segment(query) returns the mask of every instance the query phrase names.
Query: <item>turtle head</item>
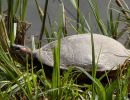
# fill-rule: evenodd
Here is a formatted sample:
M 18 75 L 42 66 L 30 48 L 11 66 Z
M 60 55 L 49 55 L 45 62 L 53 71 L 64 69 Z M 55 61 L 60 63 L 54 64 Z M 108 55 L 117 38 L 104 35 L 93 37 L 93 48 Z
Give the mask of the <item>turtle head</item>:
M 10 51 L 11 55 L 14 59 L 15 60 L 19 62 L 19 63 L 23 63 L 26 64 L 26 59 L 28 58 L 30 61 L 32 52 L 30 48 L 20 45 L 13 44 L 12 46 L 11 44 Z

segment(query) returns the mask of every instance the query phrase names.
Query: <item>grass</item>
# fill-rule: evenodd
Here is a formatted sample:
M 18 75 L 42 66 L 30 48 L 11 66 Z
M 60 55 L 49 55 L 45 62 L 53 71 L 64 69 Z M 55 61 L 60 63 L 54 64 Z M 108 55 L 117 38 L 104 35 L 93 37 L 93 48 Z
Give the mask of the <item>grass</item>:
M 28 100 L 26 99 L 33 100 L 47 99 L 52 100 L 80 100 L 78 99 L 85 100 L 124 100 L 128 99 L 128 88 L 130 72 L 129 63 L 124 63 L 124 69 L 119 69 L 117 72 L 117 78 L 112 81 L 108 79 L 109 83 L 105 85 L 101 82 L 102 77 L 106 76 L 110 73 L 107 72 L 102 76 L 100 78 L 96 78 L 96 70 L 97 64 L 95 60 L 95 53 L 93 40 L 93 36 L 91 33 L 92 53 L 92 63 L 93 67 L 92 71 L 92 75 L 86 71 L 82 68 L 77 68 L 76 72 L 70 67 L 67 71 L 60 75 L 60 54 L 61 38 L 68 35 L 67 29 L 68 25 L 66 21 L 68 17 L 65 13 L 66 9 L 64 8 L 64 4 L 62 0 L 59 0 L 59 17 L 59 22 L 57 22 L 57 30 L 55 30 L 55 24 L 50 21 L 50 25 L 51 33 L 49 33 L 48 27 L 45 23 L 47 17 L 49 19 L 47 12 L 48 4 L 48 0 L 45 1 L 45 6 L 44 10 L 42 10 L 38 1 L 39 0 L 35 0 L 36 6 L 42 23 L 39 40 L 41 43 L 43 32 L 48 39 L 49 37 L 48 42 L 51 42 L 50 38 L 57 38 L 58 42 L 56 47 L 53 49 L 54 65 L 52 75 L 52 79 L 48 79 L 43 68 L 44 66 L 39 70 L 35 72 L 32 60 L 31 68 L 28 63 L 28 57 L 26 57 L 26 66 L 22 65 L 13 59 L 10 54 L 9 49 L 10 45 L 15 42 L 13 20 L 15 17 L 20 16 L 19 20 L 25 22 L 26 15 L 27 5 L 28 0 L 8 0 L 8 20 L 4 20 L 2 12 L 2 1 L 0 0 L 0 10 L 1 14 L 0 23 L 0 33 L 3 38 L 0 38 L 1 45 L 0 46 L 0 100 L 8 100 L 13 99 L 17 100 L 21 99 Z M 121 37 L 124 33 L 123 29 L 119 32 L 119 27 L 120 23 L 124 23 L 126 26 L 130 25 L 129 18 L 128 16 L 130 12 L 128 8 L 126 3 L 124 2 L 125 5 L 120 5 L 118 2 L 117 4 L 118 7 L 114 8 L 112 4 L 111 0 L 109 2 L 107 10 L 107 23 L 104 23 L 100 16 L 99 9 L 98 5 L 96 0 L 89 0 L 85 2 L 88 2 L 92 11 L 94 17 L 95 17 L 97 24 L 100 33 L 111 37 L 117 39 Z M 71 26 L 72 30 L 79 34 L 80 33 L 88 32 L 93 33 L 93 28 L 91 25 L 91 20 L 82 14 L 79 3 L 83 1 L 75 0 L 70 0 L 75 9 L 77 13 L 77 19 L 70 19 L 77 24 L 73 25 L 72 23 Z M 89 81 L 92 80 L 92 84 L 85 83 L 83 84 L 78 84 L 78 78 L 83 72 L 84 77 L 88 77 Z M 113 14 L 116 10 L 117 16 L 116 19 Z M 6 21 L 9 24 L 5 24 Z M 127 27 L 126 29 L 125 31 L 127 31 Z

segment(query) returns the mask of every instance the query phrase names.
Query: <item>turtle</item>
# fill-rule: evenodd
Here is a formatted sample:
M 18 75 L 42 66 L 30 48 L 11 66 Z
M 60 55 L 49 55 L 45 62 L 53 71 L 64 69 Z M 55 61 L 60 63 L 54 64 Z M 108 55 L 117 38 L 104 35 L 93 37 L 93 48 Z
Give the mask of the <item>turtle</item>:
M 89 72 L 93 71 L 92 70 L 92 52 L 91 35 L 90 33 L 86 33 L 84 34 L 80 34 L 68 36 L 61 39 L 60 56 L 60 70 L 67 70 L 68 68 L 73 66 L 74 67 L 85 68 L 83 69 Z M 130 54 L 130 50 L 126 49 L 121 43 L 115 40 L 110 37 L 105 36 L 100 34 L 93 34 L 94 49 L 95 55 L 95 62 L 97 66 L 97 72 L 102 72 L 111 70 L 114 71 L 118 69 L 120 65 L 123 65 L 127 58 L 129 61 Z M 57 40 L 54 41 L 49 43 L 40 48 L 33 51 L 29 48 L 24 46 L 18 45 L 15 44 L 11 46 L 11 51 L 15 52 L 12 54 L 18 58 L 15 59 L 22 59 L 19 61 L 21 61 L 25 64 L 26 59 L 25 58 L 27 54 L 28 56 L 28 58 L 31 59 L 31 54 L 33 59 L 34 65 L 38 65 L 38 68 L 41 68 L 41 62 L 49 71 L 51 67 L 52 69 L 54 64 L 53 57 L 53 50 L 57 45 Z

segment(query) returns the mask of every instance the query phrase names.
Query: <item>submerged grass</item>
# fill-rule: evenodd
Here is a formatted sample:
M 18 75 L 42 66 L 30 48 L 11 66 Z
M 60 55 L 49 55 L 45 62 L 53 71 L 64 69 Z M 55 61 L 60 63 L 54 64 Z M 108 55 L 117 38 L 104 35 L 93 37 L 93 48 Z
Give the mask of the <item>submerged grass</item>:
M 10 45 L 7 34 L 8 32 L 11 35 L 10 40 L 11 44 L 14 43 L 13 24 L 13 19 L 19 7 L 20 7 L 20 11 L 19 15 L 21 16 L 21 20 L 23 21 L 25 20 L 27 3 L 28 0 L 8 0 L 8 22 L 7 33 L 3 18 L 1 18 L 0 25 L 0 34 L 5 38 L 2 38 L 0 48 L 0 100 L 13 99 L 17 100 L 21 99 L 38 100 L 42 99 L 59 100 L 80 100 L 78 99 L 85 100 L 124 100 L 128 99 L 128 91 L 130 72 L 130 67 L 129 69 L 130 64 L 125 64 L 126 68 L 124 70 L 120 69 L 117 72 L 117 77 L 114 81 L 110 81 L 109 84 L 105 85 L 101 82 L 100 78 L 96 78 L 96 65 L 94 47 L 93 39 L 93 35 L 91 33 L 92 52 L 92 64 L 93 68 L 92 71 L 92 75 L 86 71 L 82 68 L 77 68 L 77 71 L 74 71 L 71 67 L 65 72 L 61 76 L 60 67 L 60 49 L 61 43 L 60 45 L 62 35 L 65 36 L 67 35 L 66 26 L 66 21 L 67 15 L 66 17 L 63 1 L 59 0 L 60 5 L 59 10 L 60 8 L 60 12 L 58 27 L 58 31 L 51 29 L 52 33 L 56 33 L 58 41 L 57 46 L 53 51 L 54 60 L 54 64 L 52 76 L 52 79 L 48 79 L 45 74 L 44 67 L 41 63 L 42 68 L 35 73 L 33 63 L 33 58 L 30 69 L 28 62 L 28 57 L 26 57 L 26 62 L 27 62 L 25 70 L 21 70 L 24 66 L 13 60 L 8 49 Z M 111 0 L 110 1 L 108 7 L 108 13 L 107 26 L 103 22 L 99 14 L 98 5 L 96 0 L 88 0 L 90 7 L 95 18 L 98 26 L 103 35 L 104 34 L 110 36 L 116 39 L 121 35 L 118 34 L 118 27 L 120 23 L 120 15 L 115 20 L 113 16 L 113 11 L 111 3 Z M 78 1 L 72 0 L 71 1 L 75 7 L 77 13 L 76 26 L 72 26 L 75 30 L 75 31 L 79 33 L 83 33 L 87 30 L 88 32 L 92 33 L 92 29 L 89 24 L 90 20 L 87 20 L 83 14 L 81 13 L 79 3 L 82 1 L 76 0 Z M 46 27 L 45 23 L 47 14 L 48 0 L 45 1 L 45 8 L 43 12 L 37 0 L 35 0 L 36 4 L 42 24 L 41 30 L 40 41 L 44 32 L 49 32 Z M 77 80 L 81 74 L 88 78 L 92 83 L 77 84 L 78 82 Z M 47 34 L 46 37 L 53 38 L 55 34 Z M 122 9 L 126 11 L 125 12 L 129 13 L 128 10 Z M 128 21 L 128 15 L 127 17 L 125 21 Z M 15 5 L 12 3 L 15 2 Z M 2 3 L 0 0 L 0 4 Z M 1 13 L 2 7 L 0 11 Z M 109 72 L 105 75 L 109 74 Z M 78 74 L 76 73 L 81 72 Z M 50 25 L 51 27 L 51 22 Z

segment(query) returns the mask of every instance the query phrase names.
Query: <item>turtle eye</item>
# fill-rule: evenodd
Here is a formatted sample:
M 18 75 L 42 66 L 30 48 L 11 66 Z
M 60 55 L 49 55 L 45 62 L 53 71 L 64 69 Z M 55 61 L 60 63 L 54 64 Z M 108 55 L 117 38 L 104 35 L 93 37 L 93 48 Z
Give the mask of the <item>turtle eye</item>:
M 15 52 L 16 51 L 20 51 L 21 49 L 21 47 L 17 45 L 11 45 L 10 49 Z
M 15 51 L 20 51 L 20 47 L 15 47 Z

